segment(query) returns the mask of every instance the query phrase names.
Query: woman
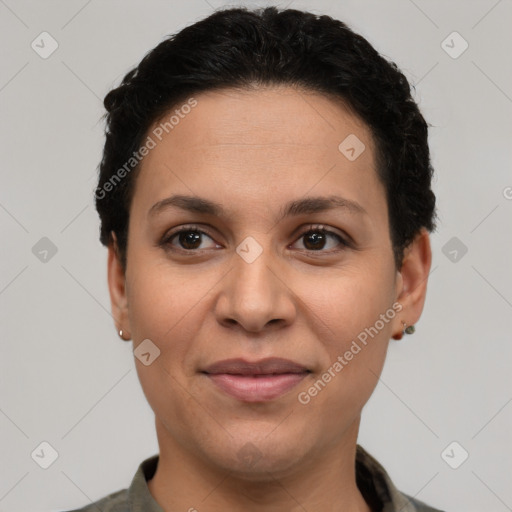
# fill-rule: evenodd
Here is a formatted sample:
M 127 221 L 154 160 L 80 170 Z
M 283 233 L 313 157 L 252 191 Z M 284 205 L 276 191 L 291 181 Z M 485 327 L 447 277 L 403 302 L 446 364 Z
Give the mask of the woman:
M 101 219 L 101 242 L 108 247 L 108 280 L 113 314 L 122 340 L 133 341 L 136 368 L 145 394 L 154 412 L 160 453 L 142 462 L 130 486 L 80 510 L 85 511 L 326 511 L 434 511 L 438 510 L 398 491 L 382 466 L 356 442 L 362 410 L 375 388 L 384 363 L 389 340 L 412 334 L 423 309 L 431 260 L 429 234 L 435 227 L 435 204 L 426 123 L 411 95 L 407 79 L 366 41 L 338 20 L 295 10 L 267 9 L 255 11 L 237 8 L 217 12 L 156 46 L 106 99 L 107 132 L 95 203 Z

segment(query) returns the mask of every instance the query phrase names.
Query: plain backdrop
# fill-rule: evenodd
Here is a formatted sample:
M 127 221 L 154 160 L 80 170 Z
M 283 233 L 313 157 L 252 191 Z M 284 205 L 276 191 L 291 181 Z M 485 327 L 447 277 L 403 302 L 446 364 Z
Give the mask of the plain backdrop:
M 99 222 L 92 200 L 103 142 L 102 97 L 152 48 L 167 36 L 228 4 L 220 0 L 154 1 L 0 1 L 0 42 L 3 50 L 0 71 L 1 166 L 0 215 L 2 248 L 0 282 L 1 345 L 0 374 L 0 512 L 57 511 L 81 506 L 128 485 L 141 461 L 158 451 L 153 416 L 138 383 L 131 346 L 118 338 L 111 315 L 106 276 L 106 249 L 98 242 Z M 279 5 L 325 14 L 341 19 L 368 39 L 383 55 L 396 62 L 416 88 L 415 96 L 428 122 L 440 218 L 438 231 L 432 235 L 433 261 L 425 309 L 414 336 L 391 342 L 380 384 L 364 409 L 359 442 L 382 463 L 400 490 L 447 511 L 512 511 L 512 384 L 511 380 L 512 274 L 512 132 L 511 1 L 377 0 L 288 0 L 284 2 L 240 2 L 248 6 Z M 35 455 L 43 450 L 59 456 L 46 470 L 40 466 Z

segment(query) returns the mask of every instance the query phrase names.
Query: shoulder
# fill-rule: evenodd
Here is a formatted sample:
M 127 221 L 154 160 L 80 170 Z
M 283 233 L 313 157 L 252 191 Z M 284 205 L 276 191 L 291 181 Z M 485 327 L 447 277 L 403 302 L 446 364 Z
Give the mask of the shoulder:
M 361 445 L 357 444 L 356 459 L 356 481 L 368 503 L 377 510 L 382 510 L 385 512 L 444 512 L 425 503 L 418 499 L 400 491 L 395 485 L 390 476 L 381 464 L 368 452 L 364 449 Z
M 400 493 L 403 497 L 409 504 L 413 506 L 413 510 L 416 512 L 446 512 L 439 509 L 432 507 L 425 503 L 404 493 Z
M 70 511 L 61 511 L 64 512 L 99 512 L 97 511 L 106 512 L 129 512 L 130 510 L 128 500 L 128 489 L 123 489 L 110 494 L 102 498 L 79 509 L 75 509 Z
M 94 502 L 89 503 L 82 508 L 58 512 L 131 512 L 134 510 L 148 512 L 164 512 L 159 506 L 150 493 L 147 482 L 154 475 L 158 462 L 159 458 L 158 454 L 148 458 L 141 462 L 133 478 L 129 487 L 112 493 Z

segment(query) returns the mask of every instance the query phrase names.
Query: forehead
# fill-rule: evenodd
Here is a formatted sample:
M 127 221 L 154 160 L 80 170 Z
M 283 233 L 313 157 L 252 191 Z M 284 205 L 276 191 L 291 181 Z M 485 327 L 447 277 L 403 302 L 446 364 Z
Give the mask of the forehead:
M 175 106 L 170 112 L 154 123 L 153 130 L 161 126 L 162 136 L 173 133 L 175 144 L 185 148 L 192 148 L 199 145 L 205 147 L 211 144 L 285 145 L 292 144 L 307 148 L 313 146 L 337 148 L 341 136 L 357 133 L 371 145 L 371 133 L 366 126 L 349 108 L 343 100 L 330 98 L 315 92 L 283 86 L 268 86 L 252 90 L 226 89 L 204 92 L 194 97 L 197 104 L 189 113 L 174 117 L 175 126 L 165 128 L 165 122 L 177 111 L 189 111 L 184 102 Z
M 288 87 L 269 87 L 255 90 L 241 90 L 227 89 L 202 93 L 194 96 L 195 104 L 186 101 L 173 107 L 167 114 L 153 124 L 148 133 L 155 145 L 143 159 L 136 187 L 135 198 L 154 202 L 176 192 L 191 193 L 203 196 L 214 193 L 218 202 L 228 202 L 250 200 L 252 205 L 275 201 L 284 196 L 304 196 L 314 188 L 315 194 L 329 192 L 336 185 L 341 185 L 348 196 L 374 195 L 382 192 L 375 170 L 374 145 L 370 129 L 340 101 L 336 101 L 320 94 Z

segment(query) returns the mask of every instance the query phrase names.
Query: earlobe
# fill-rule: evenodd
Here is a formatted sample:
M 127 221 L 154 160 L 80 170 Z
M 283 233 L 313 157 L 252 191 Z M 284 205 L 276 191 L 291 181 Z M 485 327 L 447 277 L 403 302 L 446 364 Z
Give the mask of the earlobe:
M 429 232 L 423 227 L 405 250 L 402 265 L 397 279 L 400 286 L 397 287 L 397 301 L 402 305 L 402 309 L 400 313 L 396 318 L 396 325 L 394 325 L 394 339 L 401 339 L 404 329 L 404 322 L 409 328 L 409 332 L 413 332 L 412 327 L 420 318 L 425 302 L 428 277 L 430 271 L 432 258 Z
M 116 326 L 117 333 L 122 332 L 120 335 L 123 339 L 130 338 L 129 324 L 125 280 L 125 271 L 121 264 L 116 235 L 112 230 L 111 235 L 112 241 L 108 247 L 108 260 L 107 267 L 109 292 L 111 301 L 111 310 Z

